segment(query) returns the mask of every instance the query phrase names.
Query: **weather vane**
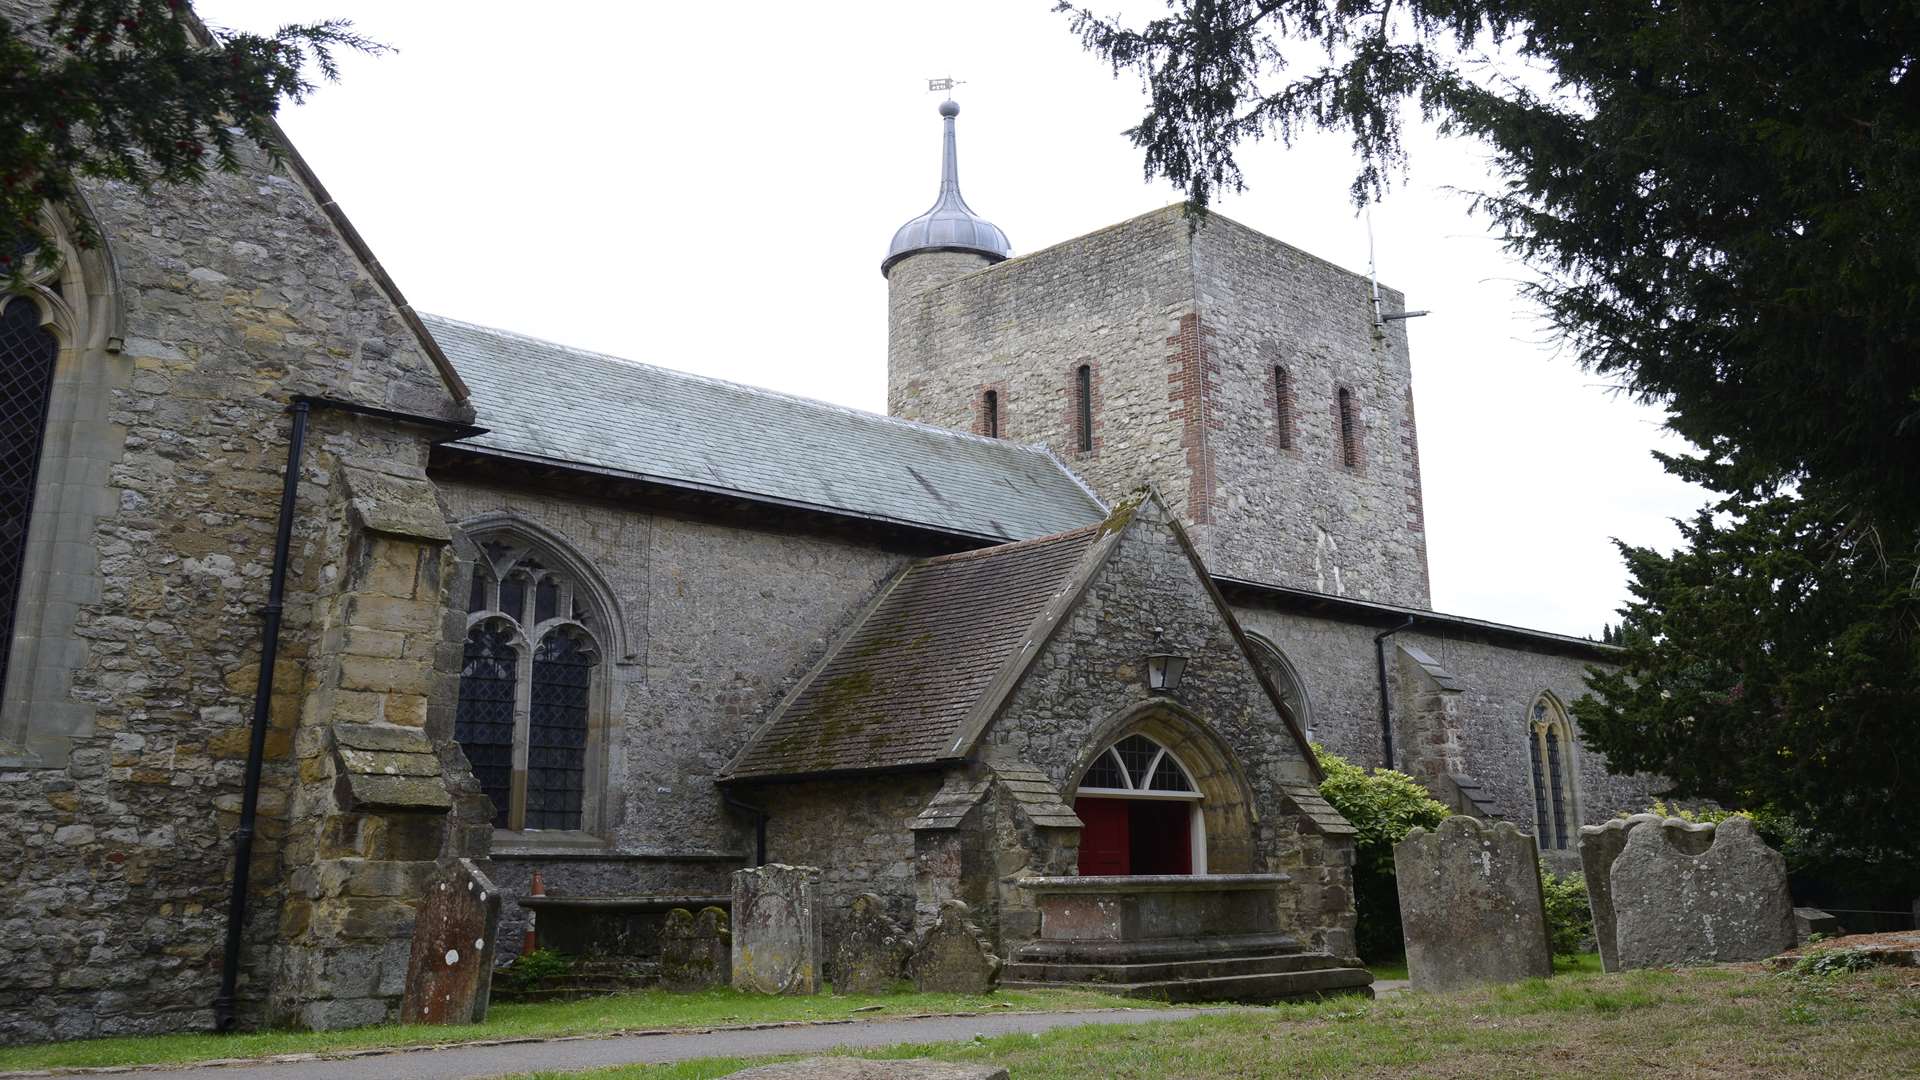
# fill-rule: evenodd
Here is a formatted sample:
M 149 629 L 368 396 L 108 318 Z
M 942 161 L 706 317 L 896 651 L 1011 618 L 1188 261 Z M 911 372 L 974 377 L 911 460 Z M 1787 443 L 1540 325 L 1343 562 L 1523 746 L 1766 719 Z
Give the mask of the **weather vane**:
M 933 78 L 928 80 L 928 92 L 946 92 L 950 96 L 953 88 L 958 85 L 963 85 L 964 81 L 955 80 L 949 76 L 944 78 Z

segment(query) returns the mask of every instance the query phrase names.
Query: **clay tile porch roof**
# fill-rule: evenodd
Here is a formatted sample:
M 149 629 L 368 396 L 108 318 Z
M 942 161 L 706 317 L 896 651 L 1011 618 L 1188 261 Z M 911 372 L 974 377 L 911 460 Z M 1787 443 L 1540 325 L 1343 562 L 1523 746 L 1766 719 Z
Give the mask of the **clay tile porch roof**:
M 1001 541 L 1045 536 L 1100 521 L 1106 512 L 1092 492 L 1044 448 L 964 433 L 598 354 L 428 314 L 423 321 L 469 386 L 483 434 L 454 444 L 469 451 L 628 477 L 636 480 Z
M 1082 565 L 1092 565 L 1106 528 L 1103 524 L 1028 541 L 923 560 L 904 570 L 744 748 L 727 770 L 728 779 L 776 778 L 918 766 L 961 757 L 966 749 L 956 745 L 982 717 L 983 701 L 1060 612 L 1055 600 L 1067 597 L 1086 576 Z

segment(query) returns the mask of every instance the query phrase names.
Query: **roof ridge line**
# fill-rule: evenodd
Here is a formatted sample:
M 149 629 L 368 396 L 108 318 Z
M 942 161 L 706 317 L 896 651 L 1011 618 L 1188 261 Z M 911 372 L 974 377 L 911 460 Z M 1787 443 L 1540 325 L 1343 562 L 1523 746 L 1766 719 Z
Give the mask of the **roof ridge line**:
M 1084 534 L 1098 531 L 1106 526 L 1107 522 L 1103 520 L 1098 522 L 1072 530 L 1019 540 L 990 545 L 986 547 L 928 557 L 919 561 L 914 568 L 936 564 L 940 565 L 1018 552 L 1035 546 L 1063 541 Z
M 1053 463 L 1072 476 L 1076 475 L 1042 444 L 1017 442 L 1009 439 L 981 435 L 764 387 L 583 348 L 532 335 L 437 314 L 421 312 L 423 322 L 444 322 L 492 335 L 530 342 L 576 355 L 659 372 L 673 377 L 741 390 L 751 394 L 783 400 L 901 427 L 950 437 L 960 441 L 1009 447 L 1031 454 L 1053 458 Z

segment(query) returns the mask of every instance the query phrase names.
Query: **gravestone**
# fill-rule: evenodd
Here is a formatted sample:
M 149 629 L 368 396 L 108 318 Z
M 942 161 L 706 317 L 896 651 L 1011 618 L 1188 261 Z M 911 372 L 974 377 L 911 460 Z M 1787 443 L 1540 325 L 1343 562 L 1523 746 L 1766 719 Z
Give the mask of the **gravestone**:
M 1761 960 L 1793 947 L 1796 935 L 1783 858 L 1758 838 L 1749 819 L 1735 815 L 1711 827 L 1711 844 L 1697 855 L 1676 845 L 1661 822 L 1638 822 L 1628 832 L 1627 843 L 1609 872 L 1619 962 L 1622 969 Z
M 937 918 L 916 944 L 911 963 L 915 986 L 918 991 L 966 994 L 986 994 L 993 990 L 1003 962 L 994 955 L 990 945 L 970 920 L 970 908 L 964 902 L 949 899 L 941 904 Z
M 822 914 L 819 904 L 819 868 L 770 864 L 732 874 L 731 984 L 738 990 L 774 994 L 810 994 L 820 992 L 823 951 Z
M 731 947 L 727 913 L 718 907 L 709 906 L 701 909 L 697 915 L 684 908 L 676 908 L 668 912 L 661 933 L 659 986 L 670 991 L 698 991 L 726 985 L 730 983 Z
M 1710 824 L 1689 822 L 1676 817 L 1663 818 L 1658 814 L 1643 813 L 1615 819 L 1598 826 L 1581 826 L 1580 833 L 1582 869 L 1594 923 L 1595 937 L 1605 972 L 1619 971 L 1615 909 L 1611 891 L 1611 868 L 1626 844 L 1629 830 L 1643 821 L 1657 822 L 1677 848 L 1690 854 L 1703 853 L 1712 842 L 1713 828 Z
M 907 977 L 908 964 L 913 954 L 913 939 L 906 930 L 886 914 L 883 902 L 875 893 L 864 893 L 855 898 L 834 950 L 833 981 L 836 992 L 843 994 L 878 994 L 888 992 Z
M 1806 945 L 1816 933 L 1824 939 L 1839 936 L 1843 933 L 1843 929 L 1837 917 L 1823 910 L 1807 907 L 1797 907 L 1793 909 L 1796 928 L 1795 945 Z
M 412 1024 L 474 1024 L 486 1018 L 501 905 L 500 893 L 471 860 L 461 858 L 435 876 L 429 886 L 427 898 L 415 921 L 400 1021 Z
M 1534 837 L 1507 822 L 1488 823 L 1466 816 L 1451 816 L 1433 832 L 1417 827 L 1393 849 L 1411 988 L 1422 991 L 1442 991 L 1482 984 L 1508 982 L 1551 975 L 1551 958 L 1539 872 L 1537 844 Z
M 819 1057 L 749 1068 L 728 1075 L 721 1080 L 1010 1080 L 1006 1068 L 996 1066 L 959 1064 L 926 1059 L 871 1060 L 846 1057 Z

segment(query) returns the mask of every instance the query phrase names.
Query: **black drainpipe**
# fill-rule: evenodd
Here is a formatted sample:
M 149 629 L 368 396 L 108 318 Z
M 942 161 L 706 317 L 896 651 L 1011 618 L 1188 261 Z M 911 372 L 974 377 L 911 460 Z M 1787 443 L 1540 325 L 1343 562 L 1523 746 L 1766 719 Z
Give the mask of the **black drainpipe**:
M 1417 618 L 1409 614 L 1402 624 L 1375 635 L 1374 640 L 1376 652 L 1380 717 L 1382 737 L 1384 767 L 1390 769 L 1395 768 L 1394 738 L 1393 733 L 1385 645 L 1386 639 L 1414 626 Z
M 339 400 L 298 395 L 287 408 L 292 417 L 267 602 L 262 612 L 261 653 L 254 700 L 240 820 L 235 836 L 235 858 L 223 952 L 220 987 L 213 1004 L 216 1031 L 231 1031 L 236 1024 L 236 992 L 258 802 L 284 602 L 285 584 L 305 436 L 311 409 L 318 408 L 440 428 L 449 433 L 436 442 L 479 435 L 487 430 L 472 425 L 367 406 Z
M 738 809 L 752 816 L 755 824 L 755 848 L 754 867 L 766 865 L 766 843 L 769 812 L 763 807 L 745 802 L 737 798 L 728 790 L 723 788 L 721 792 L 724 804 L 730 807 Z

